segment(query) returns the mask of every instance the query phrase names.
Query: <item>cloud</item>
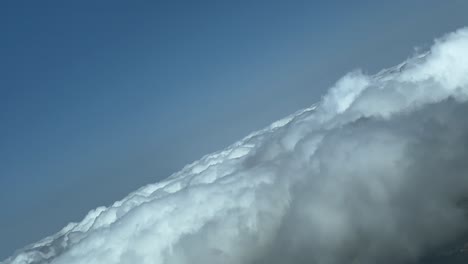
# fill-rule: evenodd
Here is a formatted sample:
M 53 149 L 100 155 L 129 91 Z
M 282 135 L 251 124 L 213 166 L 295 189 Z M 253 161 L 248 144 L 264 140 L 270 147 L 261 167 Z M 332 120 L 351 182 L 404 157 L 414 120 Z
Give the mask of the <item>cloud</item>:
M 466 214 L 460 204 L 468 195 L 468 83 L 468 29 L 461 29 L 436 40 L 430 51 L 414 57 L 395 67 L 370 75 L 355 71 L 341 78 L 319 102 L 248 136 L 224 150 L 208 155 L 177 172 L 164 181 L 143 187 L 107 208 L 100 207 L 92 211 L 79 223 L 71 223 L 59 232 L 21 250 L 2 263 L 13 264 L 51 263 L 55 264 L 150 263 L 184 264 L 189 263 L 327 263 L 402 263 L 416 260 L 428 251 L 456 238 L 468 229 Z

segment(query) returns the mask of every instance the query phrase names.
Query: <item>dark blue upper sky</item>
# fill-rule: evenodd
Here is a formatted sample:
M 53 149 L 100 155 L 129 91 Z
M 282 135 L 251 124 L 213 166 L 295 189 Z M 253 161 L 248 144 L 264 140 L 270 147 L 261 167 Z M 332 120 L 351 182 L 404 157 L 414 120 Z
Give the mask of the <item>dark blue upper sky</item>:
M 141 186 L 164 178 L 202 155 L 219 149 L 283 116 L 318 101 L 328 87 L 347 71 L 357 68 L 372 72 L 402 61 L 413 52 L 413 46 L 428 47 L 434 37 L 468 24 L 468 2 L 454 0 L 344 1 L 204 1 L 37 1 L 7 0 L 0 4 L 0 260 L 8 256 L 16 249 L 57 231 L 70 221 L 78 221 L 89 209 L 109 204 Z

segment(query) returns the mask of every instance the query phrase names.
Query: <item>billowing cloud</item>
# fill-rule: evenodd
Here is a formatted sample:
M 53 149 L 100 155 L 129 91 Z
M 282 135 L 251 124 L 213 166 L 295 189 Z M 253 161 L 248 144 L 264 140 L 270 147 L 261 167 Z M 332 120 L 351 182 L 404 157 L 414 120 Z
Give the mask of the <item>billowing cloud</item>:
M 370 76 L 357 71 L 348 74 L 338 81 L 319 102 L 248 136 L 224 150 L 205 156 L 161 182 L 143 187 L 107 208 L 100 207 L 92 211 L 79 223 L 71 223 L 59 232 L 21 250 L 2 264 L 24 264 L 41 263 L 68 264 L 137 263 L 141 264 L 236 263 L 256 264 L 261 263 L 397 263 L 416 260 L 425 253 L 455 238 L 468 229 L 466 214 L 461 205 L 468 195 L 468 29 L 461 29 L 435 41 L 430 51 L 414 57 L 395 67 Z

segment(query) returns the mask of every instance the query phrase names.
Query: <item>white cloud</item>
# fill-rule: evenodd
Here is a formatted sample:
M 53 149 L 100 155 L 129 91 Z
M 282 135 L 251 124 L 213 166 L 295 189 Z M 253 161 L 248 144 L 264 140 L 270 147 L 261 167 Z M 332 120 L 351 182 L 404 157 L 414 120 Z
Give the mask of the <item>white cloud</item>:
M 187 166 L 164 181 L 143 187 L 107 208 L 101 207 L 92 211 L 79 223 L 72 223 L 56 234 L 27 247 L 2 263 L 7 264 L 23 264 L 42 263 L 65 264 L 138 263 L 143 264 L 230 263 L 390 263 L 416 259 L 428 250 L 455 237 L 467 228 L 464 211 L 456 204 L 468 194 L 468 120 L 466 116 L 468 105 L 468 29 L 462 29 L 437 40 L 429 52 L 408 60 L 400 65 L 371 76 L 355 71 L 345 76 L 313 107 L 303 110 L 245 138 L 222 151 L 209 155 Z

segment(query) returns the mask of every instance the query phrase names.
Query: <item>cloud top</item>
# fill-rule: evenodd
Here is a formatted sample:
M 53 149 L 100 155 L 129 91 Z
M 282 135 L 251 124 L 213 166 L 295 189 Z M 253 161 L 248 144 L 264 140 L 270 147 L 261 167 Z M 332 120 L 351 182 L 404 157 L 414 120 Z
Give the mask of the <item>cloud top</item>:
M 396 263 L 416 260 L 428 251 L 456 237 L 467 229 L 466 213 L 460 205 L 468 195 L 468 117 L 468 29 L 464 28 L 436 40 L 430 51 L 416 56 L 395 67 L 370 76 L 356 70 L 342 77 L 317 104 L 276 122 L 264 129 L 252 134 L 223 150 L 203 157 L 163 181 L 143 187 L 109 207 L 100 207 L 93 210 L 79 223 L 71 223 L 57 233 L 19 251 L 2 264 L 33 264 L 42 263 L 65 264 L 158 263 L 175 264 L 198 263 L 325 263 Z

